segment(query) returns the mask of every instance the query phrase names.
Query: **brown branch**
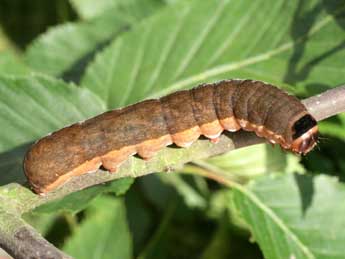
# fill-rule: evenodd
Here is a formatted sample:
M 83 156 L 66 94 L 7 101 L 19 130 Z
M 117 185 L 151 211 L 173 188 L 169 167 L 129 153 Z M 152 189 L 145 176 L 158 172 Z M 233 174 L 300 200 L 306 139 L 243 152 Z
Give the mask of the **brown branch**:
M 46 240 L 33 228 L 26 223 L 22 219 L 17 216 L 6 213 L 7 212 L 0 211 L 0 216 L 1 224 L 6 227 L 0 228 L 0 246 L 12 256 L 16 259 L 72 259 L 63 253 Z
M 47 258 L 55 259 L 67 258 L 54 247 L 46 241 L 20 218 L 15 216 L 32 210 L 41 205 L 54 200 L 62 198 L 70 193 L 78 191 L 94 185 L 125 177 L 137 177 L 149 174 L 153 172 L 173 171 L 192 161 L 206 158 L 236 149 L 264 142 L 265 140 L 257 137 L 254 133 L 239 131 L 241 132 L 223 134 L 217 144 L 212 144 L 208 139 L 200 139 L 193 144 L 190 148 L 180 148 L 168 147 L 163 149 L 153 158 L 149 162 L 136 157 L 131 157 L 123 164 L 118 172 L 114 174 L 100 170 L 94 173 L 87 174 L 73 178 L 67 183 L 59 189 L 44 196 L 39 196 L 34 194 L 26 188 L 17 184 L 11 184 L 0 188 L 0 190 L 7 190 L 0 193 L 0 203 L 6 211 L 2 212 L 0 206 L 0 246 L 16 258 Z M 345 86 L 332 89 L 321 94 L 302 101 L 310 112 L 318 121 L 345 111 Z M 41 254 L 37 257 L 37 253 Z
M 321 94 L 311 97 L 307 99 L 303 100 L 304 105 L 306 106 L 308 110 L 315 118 L 315 119 L 319 121 L 335 115 L 342 112 L 345 112 L 345 85 L 344 85 L 329 90 Z

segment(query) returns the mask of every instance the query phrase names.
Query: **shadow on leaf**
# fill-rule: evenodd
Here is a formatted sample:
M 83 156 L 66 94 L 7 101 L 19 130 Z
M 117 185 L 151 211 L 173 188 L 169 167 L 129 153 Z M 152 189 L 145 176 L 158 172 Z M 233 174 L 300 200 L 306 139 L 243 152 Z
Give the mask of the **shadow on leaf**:
M 344 40 L 316 55 L 304 64 L 300 64 L 303 59 L 308 41 L 308 35 L 316 24 L 319 14 L 324 10 L 332 16 L 343 29 L 345 29 L 345 21 L 341 16 L 344 12 L 344 4 L 335 6 L 334 0 L 321 2 L 308 9 L 308 2 L 306 1 L 300 0 L 296 9 L 291 27 L 291 36 L 294 42 L 293 52 L 290 58 L 287 70 L 283 81 L 292 85 L 307 79 L 313 69 L 323 61 L 332 56 L 337 54 L 341 50 L 345 49 L 345 42 Z M 319 83 L 310 83 L 306 85 L 307 94 L 316 94 L 332 87 L 332 85 L 317 82 Z
M 26 180 L 23 170 L 23 159 L 26 152 L 28 150 L 32 143 L 29 143 L 22 145 L 1 154 L 0 155 L 0 185 L 3 185 L 15 182 L 16 183 L 23 184 L 27 181 Z
M 97 53 L 98 53 L 108 46 L 112 41 L 124 32 L 129 30 L 130 29 L 130 25 L 128 24 L 123 26 L 108 39 L 101 42 L 97 44 L 97 46 L 92 50 L 87 53 L 73 64 L 65 71 L 61 74 L 61 78 L 66 81 L 69 82 L 71 81 L 77 84 L 79 84 L 82 76 L 84 73 L 87 67 L 94 59 Z
M 301 207 L 302 213 L 304 216 L 309 207 L 311 207 L 313 199 L 314 192 L 314 188 L 313 177 L 309 177 L 305 175 L 298 174 L 294 174 L 294 178 L 296 182 L 300 196 L 301 200 Z

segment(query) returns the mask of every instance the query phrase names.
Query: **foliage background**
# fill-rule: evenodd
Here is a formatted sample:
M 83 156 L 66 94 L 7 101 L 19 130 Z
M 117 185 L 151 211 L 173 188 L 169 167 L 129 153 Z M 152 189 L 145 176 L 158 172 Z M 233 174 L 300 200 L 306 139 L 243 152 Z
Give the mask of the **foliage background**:
M 313 95 L 344 82 L 345 68 L 345 29 L 344 1 L 269 1 L 225 1 L 104 0 L 100 1 L 80 0 L 31 1 L 3 0 L 0 4 L 0 153 L 0 183 L 22 182 L 21 161 L 28 144 L 51 131 L 73 122 L 87 118 L 103 111 L 132 103 L 145 98 L 160 96 L 171 91 L 194 86 L 201 82 L 209 82 L 226 78 L 252 78 L 274 83 L 301 97 Z M 345 224 L 344 150 L 345 146 L 345 115 L 341 115 L 320 123 L 322 138 L 317 149 L 301 159 L 266 145 L 257 145 L 203 161 L 198 161 L 175 174 L 160 173 L 134 180 L 126 179 L 108 185 L 91 188 L 54 203 L 47 204 L 25 215 L 25 219 L 42 233 L 50 242 L 77 258 L 286 258 L 344 258 Z M 229 188 L 199 176 L 205 172 L 217 172 L 242 184 Z

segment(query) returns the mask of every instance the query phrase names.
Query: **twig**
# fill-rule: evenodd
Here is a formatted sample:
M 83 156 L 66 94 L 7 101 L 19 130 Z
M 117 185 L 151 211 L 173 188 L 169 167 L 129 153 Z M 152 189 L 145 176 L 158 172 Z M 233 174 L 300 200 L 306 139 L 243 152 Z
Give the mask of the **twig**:
M 304 105 L 306 106 L 308 110 L 315 118 L 315 119 L 319 121 L 335 115 L 342 112 L 345 112 L 345 85 L 335 88 L 331 89 L 321 94 L 311 97 L 307 99 L 303 100 Z
M 46 240 L 33 228 L 26 223 L 20 217 L 6 213 L 7 212 L 0 211 L 0 218 L 2 227 L 0 229 L 0 246 L 16 259 L 72 259 L 63 253 L 51 244 Z

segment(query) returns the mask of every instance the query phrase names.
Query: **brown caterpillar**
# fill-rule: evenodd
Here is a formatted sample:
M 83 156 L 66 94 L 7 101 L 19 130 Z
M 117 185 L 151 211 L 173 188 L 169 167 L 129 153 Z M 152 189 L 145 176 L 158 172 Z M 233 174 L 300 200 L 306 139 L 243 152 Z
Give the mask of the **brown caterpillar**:
M 128 157 L 137 153 L 141 157 L 147 159 L 153 156 L 156 152 L 164 147 L 174 143 L 180 147 L 188 147 L 202 135 L 215 141 L 224 130 L 235 132 L 241 129 L 255 132 L 258 136 L 266 138 L 270 143 L 278 143 L 284 149 L 300 154 L 309 152 L 316 144 L 318 137 L 318 129 L 316 120 L 309 114 L 303 104 L 295 97 L 271 85 L 259 81 L 245 80 L 228 80 L 210 84 L 205 84 L 190 90 L 179 91 L 158 99 L 146 100 L 127 107 L 106 112 L 93 118 L 72 125 L 55 132 L 41 139 L 31 147 L 24 160 L 24 171 L 34 191 L 38 193 L 45 193 L 57 188 L 73 176 L 95 171 L 101 166 L 113 173 Z

